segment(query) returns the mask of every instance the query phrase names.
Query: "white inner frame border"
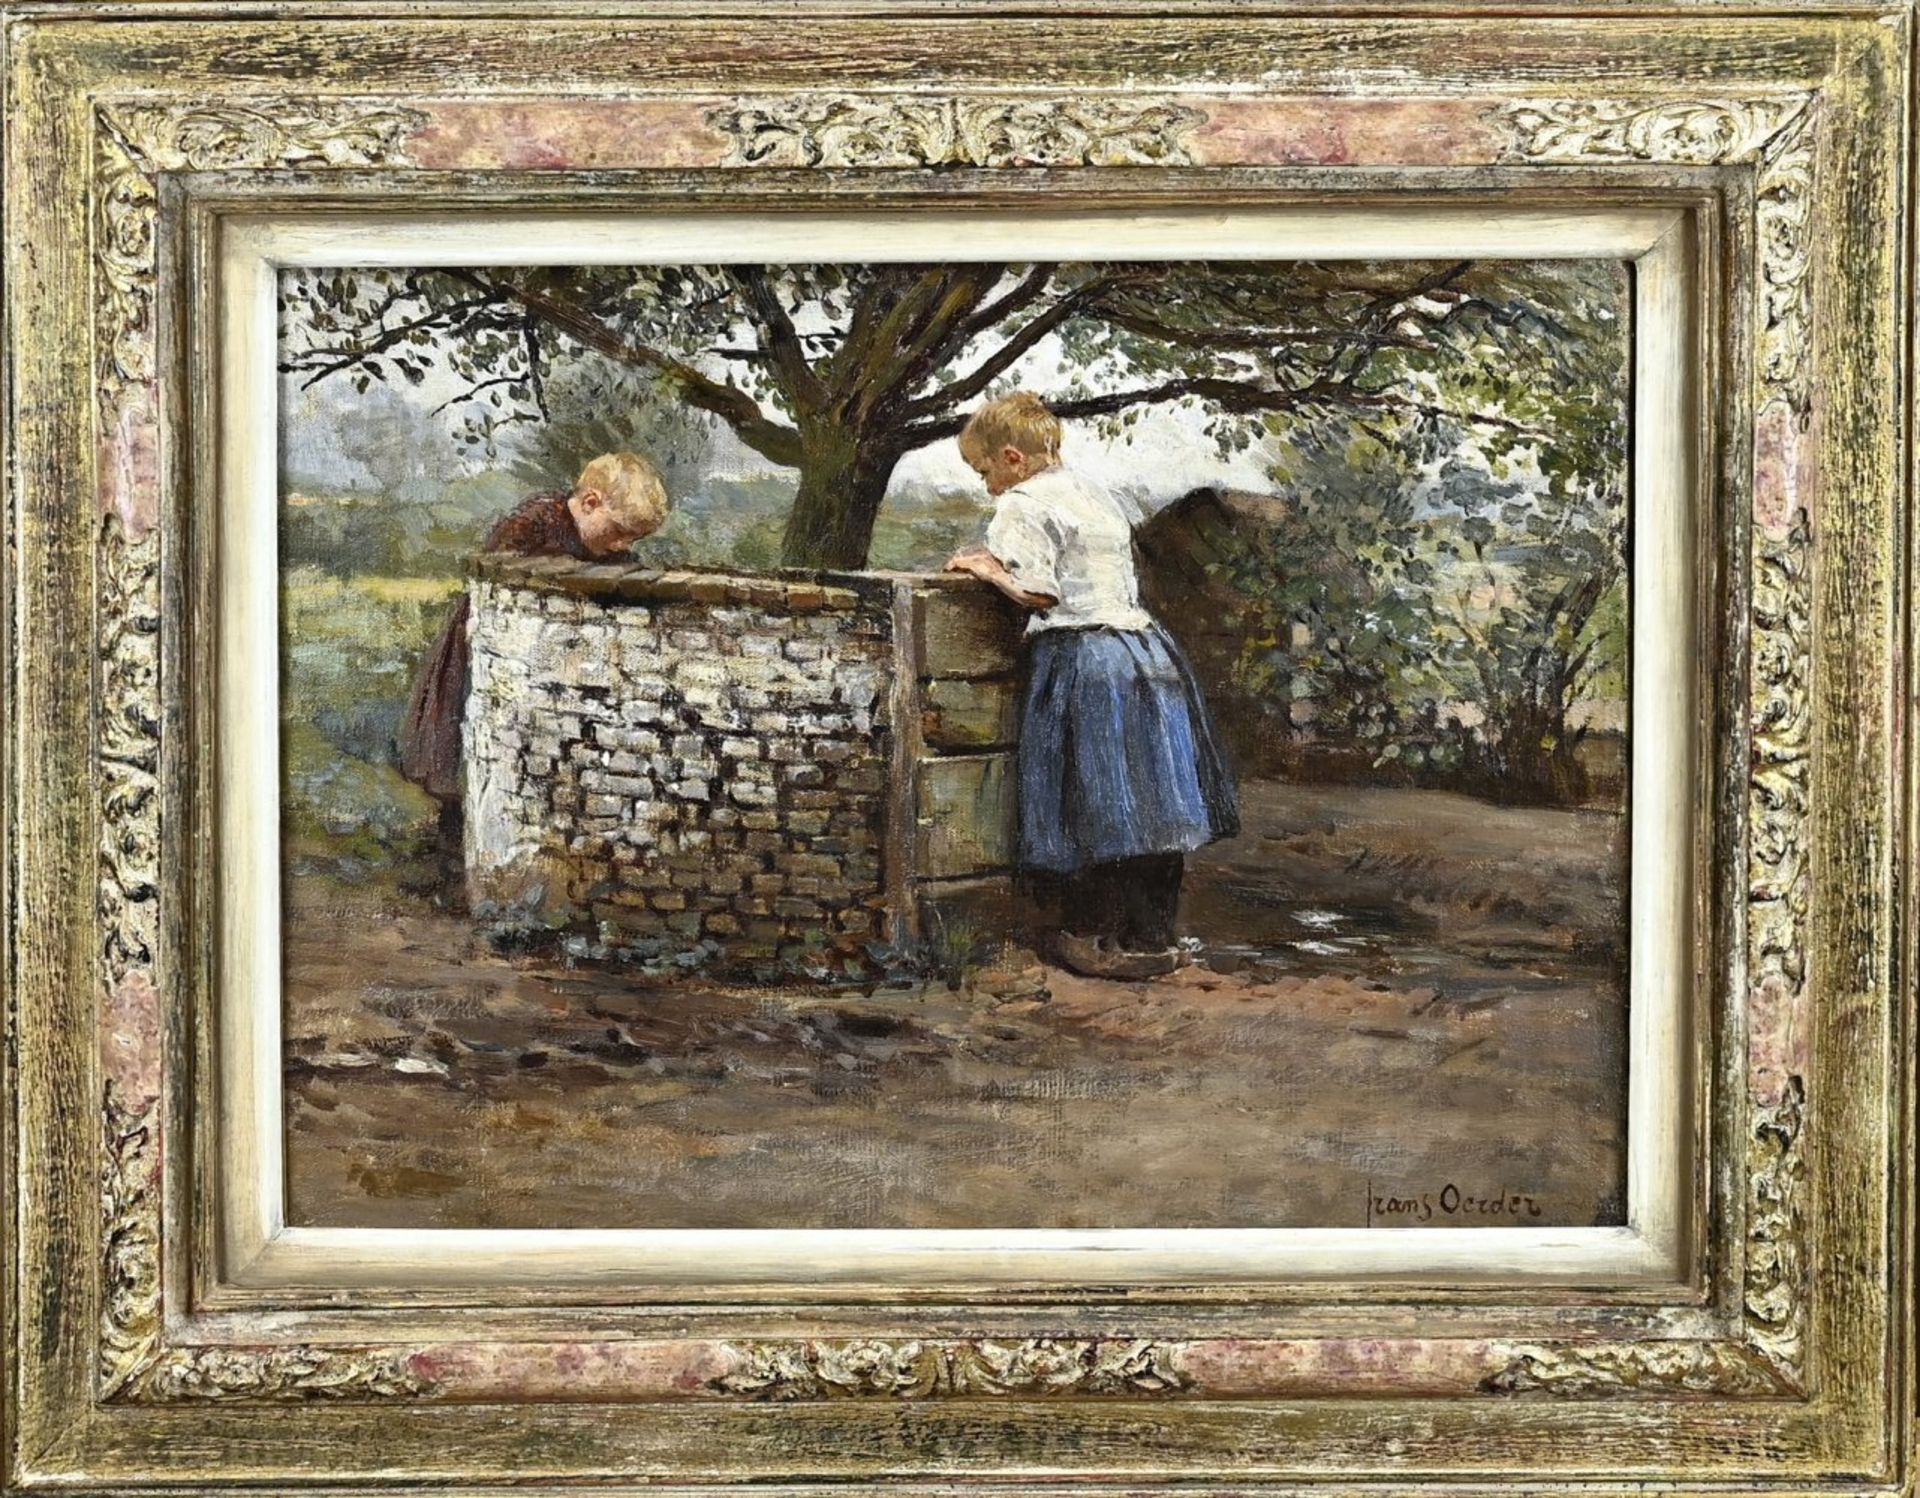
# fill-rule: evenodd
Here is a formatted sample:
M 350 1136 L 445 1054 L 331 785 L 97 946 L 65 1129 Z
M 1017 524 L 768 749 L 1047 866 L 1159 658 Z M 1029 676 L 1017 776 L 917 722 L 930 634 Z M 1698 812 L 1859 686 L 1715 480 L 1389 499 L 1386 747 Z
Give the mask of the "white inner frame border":
M 664 1301 L 729 1288 L 799 1300 L 838 1289 L 1347 1282 L 1622 1286 L 1676 1284 L 1685 1273 L 1692 1184 L 1691 991 L 1694 978 L 1694 781 L 1701 730 L 1696 693 L 1700 576 L 1695 539 L 1704 500 L 1698 443 L 1700 298 L 1690 217 L 1680 208 L 1327 205 L 1254 209 L 1091 210 L 1029 215 L 996 210 L 619 212 L 235 213 L 218 220 L 216 373 L 217 781 L 218 1016 L 217 1227 L 224 1285 L 261 1289 L 450 1290 L 512 1284 Z M 1627 1225 L 1614 1227 L 1114 1229 L 397 1229 L 288 1226 L 285 1209 L 281 1026 L 277 278 L 283 266 L 869 262 L 953 260 L 1611 258 L 1634 264 L 1630 626 L 1630 826 Z

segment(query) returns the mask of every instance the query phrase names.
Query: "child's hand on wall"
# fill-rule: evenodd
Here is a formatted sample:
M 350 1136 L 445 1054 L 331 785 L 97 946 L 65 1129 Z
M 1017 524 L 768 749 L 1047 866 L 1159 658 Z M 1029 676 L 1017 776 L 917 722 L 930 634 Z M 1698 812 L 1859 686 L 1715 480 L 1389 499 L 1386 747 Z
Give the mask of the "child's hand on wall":
M 1032 592 L 1021 586 L 998 557 L 983 547 L 972 547 L 955 553 L 946 564 L 946 570 L 969 573 L 995 587 L 1024 608 L 1039 611 L 1050 609 L 1058 600 L 1052 595 Z
M 996 560 L 984 547 L 974 546 L 957 551 L 946 563 L 944 570 L 972 573 L 977 576 L 985 576 L 998 566 Z

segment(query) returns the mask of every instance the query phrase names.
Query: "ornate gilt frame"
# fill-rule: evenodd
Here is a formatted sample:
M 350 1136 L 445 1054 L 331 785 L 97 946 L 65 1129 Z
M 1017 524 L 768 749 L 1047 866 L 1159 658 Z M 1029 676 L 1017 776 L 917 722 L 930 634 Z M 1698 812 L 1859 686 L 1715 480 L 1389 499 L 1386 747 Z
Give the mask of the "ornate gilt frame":
M 1565 1486 L 1633 1481 L 1732 1489 L 1910 1489 L 1912 1057 L 1911 450 L 1912 9 L 1578 8 L 1459 17 L 1410 3 L 1349 14 L 1105 3 L 1064 10 L 841 0 L 795 24 L 743 4 L 425 6 L 384 20 L 317 3 L 231 20 L 221 4 L 110 20 L 17 5 L 7 26 L 7 903 L 8 1469 L 21 1486 L 447 1486 L 997 1481 L 1040 1486 Z M 1503 196 L 1683 202 L 1711 246 L 1709 514 L 1723 772 L 1704 804 L 1723 893 L 1699 914 L 1722 984 L 1698 1067 L 1708 1221 L 1684 1284 L 1506 1297 L 1486 1287 L 1317 1286 L 1251 1299 L 1093 1283 L 1048 1295 L 857 1297 L 837 1305 L 608 1305 L 525 1292 L 342 1300 L 324 1286 L 254 1294 L 226 1282 L 203 1228 L 217 1163 L 200 1146 L 214 1106 L 203 817 L 219 786 L 203 746 L 212 703 L 199 385 L 212 344 L 195 311 L 210 215 L 274 192 L 422 208 L 449 191 L 551 205 L 574 183 L 733 182 L 757 202 L 960 191 L 1021 202 L 1177 177 L 1189 197 L 1278 190 L 1305 197 L 1416 192 L 1495 206 Z

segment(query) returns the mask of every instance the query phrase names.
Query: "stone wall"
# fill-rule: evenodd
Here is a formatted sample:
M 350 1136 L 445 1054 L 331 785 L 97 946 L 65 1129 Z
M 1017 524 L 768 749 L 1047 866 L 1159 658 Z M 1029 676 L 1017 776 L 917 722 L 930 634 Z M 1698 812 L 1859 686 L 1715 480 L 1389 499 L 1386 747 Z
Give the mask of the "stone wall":
M 1010 798 L 1011 686 L 1017 626 L 1009 609 L 970 581 L 857 574 L 796 578 L 657 571 L 631 565 L 488 557 L 472 584 L 472 683 L 465 722 L 469 898 L 478 917 L 574 930 L 623 947 L 694 953 L 724 969 L 841 970 L 870 962 L 874 943 L 904 944 L 947 922 L 947 910 L 1003 897 Z

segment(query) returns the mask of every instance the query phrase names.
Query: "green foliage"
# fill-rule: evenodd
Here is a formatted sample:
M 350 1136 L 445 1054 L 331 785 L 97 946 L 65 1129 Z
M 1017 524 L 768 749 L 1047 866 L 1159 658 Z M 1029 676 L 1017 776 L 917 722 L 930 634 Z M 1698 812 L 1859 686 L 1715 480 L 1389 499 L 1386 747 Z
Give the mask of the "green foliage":
M 1511 799 L 1553 802 L 1583 799 L 1587 780 L 1577 752 L 1589 726 L 1571 721 L 1575 705 L 1593 696 L 1603 681 L 1625 685 L 1625 613 L 1624 494 L 1615 486 L 1552 483 L 1522 494 L 1453 463 L 1441 472 L 1440 488 L 1469 533 L 1452 598 L 1438 600 L 1446 624 L 1436 637 L 1453 672 L 1469 677 L 1484 720 L 1468 751 L 1482 779 Z
M 1433 571 L 1412 496 L 1415 455 L 1338 422 L 1298 426 L 1276 449 L 1274 475 L 1284 500 L 1269 525 L 1245 528 L 1222 560 L 1237 590 L 1248 600 L 1249 616 L 1239 667 L 1242 684 L 1280 707 L 1297 696 L 1315 701 L 1331 727 L 1346 737 L 1382 748 L 1397 735 L 1410 704 L 1433 690 L 1426 673 L 1427 602 Z
M 957 549 L 978 542 L 989 514 L 985 494 L 951 490 L 905 490 L 890 494 L 877 520 L 868 565 L 879 570 L 916 571 L 938 570 Z
M 1591 660 L 1586 695 L 1594 701 L 1624 704 L 1629 692 L 1628 657 L 1628 587 L 1622 566 L 1612 584 L 1601 597 L 1588 624 L 1588 635 L 1596 641 Z
M 456 575 L 437 578 L 362 576 L 341 578 L 307 566 L 287 572 L 282 583 L 281 709 L 283 726 L 302 725 L 313 729 L 344 753 L 374 764 L 394 764 L 396 736 L 417 663 L 442 628 L 462 583 Z
M 470 468 L 455 446 L 447 420 L 420 401 L 384 385 L 356 394 L 349 403 L 325 399 L 322 394 L 290 380 L 283 388 L 281 475 L 283 489 L 298 492 L 344 492 L 391 497 L 412 503 L 432 496 Z M 324 452 L 331 461 L 325 468 L 315 465 L 316 452 Z
M 327 865 L 334 872 L 350 871 L 363 874 L 429 855 L 439 804 L 385 763 L 372 763 L 345 752 L 309 723 L 289 722 L 283 729 L 283 831 L 294 856 Z
M 1625 691 L 1624 408 L 1570 387 L 1559 451 L 1449 430 L 1420 416 L 1362 425 L 1328 416 L 1312 422 L 1277 422 L 1268 443 L 1278 504 L 1220 545 L 1215 568 L 1242 601 L 1243 646 L 1234 670 L 1238 686 L 1267 707 L 1274 742 L 1293 732 L 1292 706 L 1300 698 L 1314 704 L 1314 739 L 1356 751 L 1378 770 L 1446 779 L 1507 801 L 1580 801 L 1588 789 L 1579 746 L 1591 727 L 1574 710 Z M 1564 454 L 1598 465 L 1582 478 Z
M 661 528 L 636 546 L 633 557 L 654 566 L 737 567 L 759 571 L 777 565 L 785 507 L 792 494 L 792 482 L 768 475 L 736 480 L 708 479 L 690 492 L 673 491 L 673 507 Z
M 452 579 L 461 576 L 490 526 L 524 496 L 521 488 L 496 473 L 455 475 L 426 494 L 408 498 L 391 493 L 283 491 L 280 519 L 280 554 L 283 571 L 310 569 L 342 578 L 370 576 Z
M 709 445 L 708 419 L 664 397 L 657 384 L 632 369 L 599 360 L 560 363 L 542 387 L 542 418 L 521 429 L 506 470 L 527 492 L 569 488 L 589 461 L 607 452 L 632 451 L 648 457 L 660 470 L 670 495 L 679 496 L 694 485 Z
M 352 380 L 374 413 L 351 452 L 382 490 L 289 509 L 282 539 L 286 560 L 352 581 L 364 573 L 453 579 L 489 521 L 527 488 L 561 486 L 598 450 L 645 449 L 668 470 L 677 510 L 639 554 L 662 564 L 930 566 L 979 527 L 978 496 L 884 495 L 900 455 L 952 436 L 975 401 L 1018 383 L 1039 384 L 1058 412 L 1123 437 L 1147 406 L 1193 405 L 1220 453 L 1266 451 L 1283 505 L 1271 526 L 1246 532 L 1218 563 L 1246 604 L 1248 632 L 1236 672 L 1285 730 L 1298 695 L 1321 706 L 1318 733 L 1341 736 L 1373 759 L 1480 776 L 1493 792 L 1527 800 L 1578 797 L 1576 705 L 1624 687 L 1624 540 L 1628 291 L 1625 268 L 1611 261 L 610 267 L 288 272 L 283 370 L 293 381 Z M 715 421 L 799 479 L 695 482 Z M 376 760 L 384 711 L 352 712 L 338 702 L 315 707 L 328 737 Z M 362 701 L 383 701 L 418 651 L 394 660 L 367 646 L 353 665 Z M 375 387 L 431 385 L 460 425 L 451 436 Z M 510 472 L 462 475 L 461 457 L 505 452 Z
M 1018 383 L 1038 384 L 1062 418 L 1095 420 L 1122 436 L 1148 405 L 1194 405 L 1222 452 L 1246 451 L 1282 423 L 1340 415 L 1388 440 L 1417 426 L 1473 436 L 1496 467 L 1527 456 L 1556 490 L 1601 473 L 1620 385 L 1596 377 L 1614 366 L 1625 274 L 1617 264 L 1591 262 L 1161 263 L 567 267 L 289 272 L 283 281 L 286 338 L 281 369 L 296 381 L 452 385 L 464 450 L 491 453 L 502 430 L 530 427 L 529 471 L 565 473 L 596 446 L 673 447 L 703 421 L 718 420 L 771 462 L 801 470 L 782 559 L 795 564 L 853 566 L 865 561 L 893 465 L 904 453 L 953 436 L 976 400 Z
M 440 631 L 461 585 L 457 577 L 340 576 L 332 571 L 306 565 L 287 572 L 282 583 L 281 722 L 284 832 L 292 859 L 359 880 L 429 857 L 438 807 L 433 799 L 404 779 L 397 770 L 395 741 L 417 662 Z

